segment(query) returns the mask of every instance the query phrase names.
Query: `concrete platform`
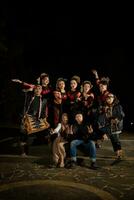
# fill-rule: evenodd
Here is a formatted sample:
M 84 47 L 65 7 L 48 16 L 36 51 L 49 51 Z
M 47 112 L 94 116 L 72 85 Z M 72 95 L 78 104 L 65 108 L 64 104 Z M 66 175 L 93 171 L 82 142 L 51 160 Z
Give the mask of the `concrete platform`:
M 74 169 L 58 168 L 50 168 L 48 167 L 51 161 L 50 146 L 46 144 L 36 145 L 31 145 L 30 150 L 30 155 L 26 158 L 21 157 L 19 154 L 19 149 L 17 145 L 17 137 L 12 137 L 2 138 L 0 141 L 0 200 L 19 199 L 32 199 L 32 200 L 36 199 L 40 200 L 41 199 L 57 199 L 55 200 L 61 199 L 65 200 L 69 198 L 72 199 L 91 199 L 105 199 L 112 200 L 121 199 L 119 200 L 133 199 L 134 193 L 134 133 L 123 133 L 121 136 L 122 145 L 124 150 L 125 155 L 123 161 L 113 166 L 110 165 L 115 159 L 111 144 L 109 140 L 102 143 L 102 148 L 97 150 L 97 160 L 98 164 L 101 168 L 97 170 L 92 170 L 89 168 L 90 164 L 89 158 L 85 156 L 79 152 L 79 158 L 84 158 L 84 166 L 78 166 Z

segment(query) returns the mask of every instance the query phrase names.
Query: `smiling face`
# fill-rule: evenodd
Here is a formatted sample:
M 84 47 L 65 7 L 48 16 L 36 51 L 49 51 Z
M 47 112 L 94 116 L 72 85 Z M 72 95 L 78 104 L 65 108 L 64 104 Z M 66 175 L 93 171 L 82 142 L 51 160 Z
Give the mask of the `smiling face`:
M 36 96 L 40 96 L 42 91 L 42 86 L 41 85 L 37 85 L 34 90 L 34 95 Z
M 45 76 L 44 79 L 43 77 L 41 82 L 43 86 L 47 86 L 48 85 L 50 81 L 48 76 Z
M 114 95 L 113 94 L 109 94 L 106 99 L 106 103 L 109 105 L 111 105 L 113 103 L 114 99 Z
M 104 93 L 107 89 L 107 85 L 105 84 L 100 83 L 99 85 L 99 89 L 101 93 Z
M 85 85 L 84 83 L 83 90 L 86 94 L 87 93 L 91 90 L 91 85 L 87 83 Z
M 70 82 L 71 90 L 75 90 L 76 89 L 78 85 L 76 80 L 71 80 Z
M 80 124 L 83 122 L 83 115 L 81 114 L 76 114 L 75 119 L 79 125 Z
M 57 84 L 57 88 L 59 88 L 61 90 L 65 89 L 65 83 L 62 79 L 61 81 L 58 81 Z
M 65 113 L 63 113 L 62 116 L 62 122 L 65 124 L 69 123 L 68 122 L 68 115 Z
M 61 92 L 57 91 L 54 91 L 53 95 L 54 93 L 54 98 L 57 99 L 62 99 Z

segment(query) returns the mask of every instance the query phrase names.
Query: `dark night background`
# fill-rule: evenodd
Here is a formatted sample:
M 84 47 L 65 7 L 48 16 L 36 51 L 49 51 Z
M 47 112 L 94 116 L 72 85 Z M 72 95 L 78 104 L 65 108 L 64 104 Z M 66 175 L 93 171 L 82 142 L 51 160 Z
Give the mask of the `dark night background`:
M 45 72 L 49 74 L 53 86 L 57 77 L 63 77 L 68 79 L 75 74 L 80 75 L 82 80 L 88 79 L 92 81 L 92 75 L 90 72 L 92 68 L 97 69 L 100 76 L 109 76 L 111 80 L 111 90 L 119 97 L 124 109 L 126 115 L 125 120 L 125 128 L 129 128 L 129 123 L 134 121 L 133 112 L 133 106 L 134 96 L 133 87 L 134 83 L 133 72 L 132 73 L 134 64 L 133 59 L 134 52 L 133 45 L 133 32 L 132 21 L 133 17 L 131 13 L 123 9 L 112 10 L 110 13 L 109 7 L 104 11 L 95 8 L 93 12 L 91 6 L 86 9 L 76 8 L 69 9 L 65 6 L 60 9 L 53 8 L 32 3 L 32 5 L 8 5 L 5 3 L 1 8 L 0 31 L 0 64 L 1 68 L 0 79 L 1 84 L 0 95 L 0 107 L 1 111 L 0 124 L 15 124 L 18 117 L 23 107 L 24 94 L 20 90 L 19 86 L 11 82 L 11 78 L 18 78 L 27 82 L 34 82 L 41 72 Z

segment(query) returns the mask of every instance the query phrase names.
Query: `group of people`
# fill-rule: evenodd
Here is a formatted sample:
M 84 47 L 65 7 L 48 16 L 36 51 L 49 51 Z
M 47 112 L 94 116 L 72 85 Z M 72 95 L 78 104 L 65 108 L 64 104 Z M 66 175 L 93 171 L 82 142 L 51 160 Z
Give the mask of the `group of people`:
M 116 161 L 120 161 L 122 158 L 122 148 L 119 135 L 123 129 L 123 119 L 125 115 L 119 100 L 109 89 L 109 77 L 99 77 L 97 70 L 92 70 L 95 80 L 95 86 L 91 82 L 90 80 L 86 80 L 81 83 L 80 77 L 76 75 L 72 76 L 69 83 L 69 88 L 66 90 L 66 84 L 67 80 L 63 78 L 58 78 L 54 88 L 50 84 L 50 78 L 48 74 L 42 73 L 36 81 L 36 84 L 32 84 L 24 82 L 18 79 L 12 79 L 13 82 L 21 83 L 22 88 L 26 95 L 23 119 L 27 114 L 34 122 L 33 132 L 40 131 L 45 132 L 45 134 L 49 135 L 51 146 L 51 150 L 53 161 L 53 166 L 58 167 L 75 167 L 77 164 L 77 150 L 80 146 L 86 152 L 91 160 L 91 169 L 97 169 L 96 160 L 96 149 L 99 145 L 98 141 L 102 141 L 108 138 L 110 138 L 113 149 L 116 155 Z M 27 145 L 28 133 L 28 129 L 22 124 L 23 136 L 20 142 L 23 156 L 27 155 L 28 143 Z M 47 126 L 43 129 L 41 125 L 47 121 Z M 99 90 L 96 94 L 93 90 L 94 86 L 95 87 Z M 24 120 L 22 120 L 23 124 Z

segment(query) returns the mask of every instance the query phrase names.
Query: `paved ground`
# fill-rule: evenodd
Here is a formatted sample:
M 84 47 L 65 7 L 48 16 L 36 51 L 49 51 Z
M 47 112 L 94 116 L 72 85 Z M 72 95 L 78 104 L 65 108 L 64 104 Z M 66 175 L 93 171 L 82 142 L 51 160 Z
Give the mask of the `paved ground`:
M 55 200 L 64 199 L 88 199 L 107 199 L 111 200 L 120 199 L 120 200 L 133 199 L 134 193 L 134 133 L 129 134 L 125 133 L 121 135 L 122 143 L 125 154 L 124 160 L 116 165 L 112 166 L 110 165 L 114 160 L 114 154 L 111 145 L 110 141 L 103 142 L 102 148 L 97 150 L 97 161 L 101 168 L 95 171 L 88 168 L 90 165 L 89 158 L 79 153 L 79 158 L 84 158 L 84 167 L 78 166 L 74 169 L 59 168 L 53 169 L 48 167 L 51 161 L 50 147 L 46 144 L 38 145 L 31 145 L 29 158 L 22 158 L 19 154 L 19 150 L 16 137 L 1 137 L 0 144 L 0 200 L 19 199 L 33 199 L 31 200 L 38 199 L 50 199 L 48 200 L 57 199 Z

